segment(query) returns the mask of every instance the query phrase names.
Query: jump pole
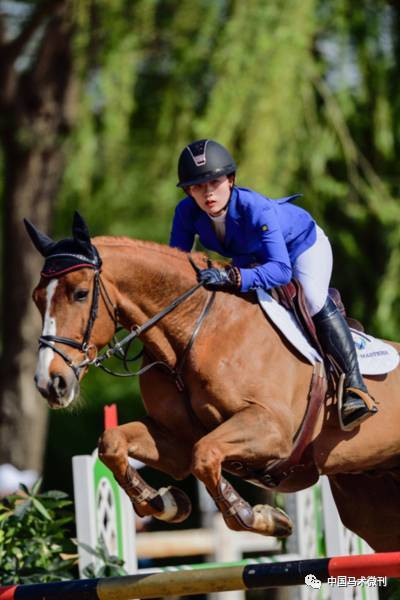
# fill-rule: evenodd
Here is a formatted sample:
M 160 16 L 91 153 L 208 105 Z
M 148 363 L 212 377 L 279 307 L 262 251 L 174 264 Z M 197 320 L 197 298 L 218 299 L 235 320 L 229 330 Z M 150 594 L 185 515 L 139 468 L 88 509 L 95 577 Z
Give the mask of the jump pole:
M 53 583 L 23 585 L 0 587 L 0 600 L 130 600 L 135 597 L 142 599 L 173 595 L 187 595 L 238 590 L 264 589 L 272 587 L 303 585 L 306 576 L 312 574 L 324 584 L 330 577 L 349 576 L 358 578 L 371 576 L 382 577 L 400 577 L 400 551 L 367 555 L 359 555 L 307 560 L 286 561 L 268 564 L 254 564 L 243 566 L 223 566 L 212 568 L 197 569 L 174 572 L 161 572 L 138 574 L 129 576 L 57 582 Z

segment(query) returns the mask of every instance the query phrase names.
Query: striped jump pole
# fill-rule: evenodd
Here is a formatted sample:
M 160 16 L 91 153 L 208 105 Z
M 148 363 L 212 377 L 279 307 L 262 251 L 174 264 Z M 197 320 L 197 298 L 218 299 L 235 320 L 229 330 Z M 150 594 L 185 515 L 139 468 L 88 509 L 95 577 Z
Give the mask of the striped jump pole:
M 0 587 L 0 600 L 130 600 L 135 597 L 142 599 L 173 595 L 187 595 L 238 590 L 264 589 L 274 587 L 304 585 L 306 576 L 312 574 L 324 584 L 331 577 L 345 576 L 358 578 L 371 576 L 382 577 L 400 577 L 400 552 L 359 555 L 307 560 L 285 561 L 268 564 L 254 564 L 242 566 L 221 566 L 214 568 L 197 569 L 174 572 L 164 572 L 146 573 L 120 577 L 68 581 L 42 584 L 34 584 Z

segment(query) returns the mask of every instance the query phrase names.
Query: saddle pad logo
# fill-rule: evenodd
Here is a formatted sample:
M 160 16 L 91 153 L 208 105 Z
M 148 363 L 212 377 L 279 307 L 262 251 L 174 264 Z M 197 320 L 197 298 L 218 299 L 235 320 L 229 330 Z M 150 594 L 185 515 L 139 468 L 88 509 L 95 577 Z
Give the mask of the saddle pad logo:
M 358 334 L 353 333 L 353 338 L 356 348 L 358 351 L 362 351 L 366 348 L 367 342 L 367 340 L 366 339 L 362 337 L 357 335 Z

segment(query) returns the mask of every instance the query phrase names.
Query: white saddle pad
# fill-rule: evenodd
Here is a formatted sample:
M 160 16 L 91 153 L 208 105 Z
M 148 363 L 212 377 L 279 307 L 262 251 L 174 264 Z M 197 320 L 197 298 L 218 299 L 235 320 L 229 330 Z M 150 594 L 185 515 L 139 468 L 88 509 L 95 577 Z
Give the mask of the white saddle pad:
M 291 344 L 312 364 L 323 361 L 316 349 L 311 346 L 304 334 L 303 330 L 292 313 L 286 309 L 276 301 L 265 290 L 258 288 L 257 293 L 259 302 L 263 310 Z M 350 328 L 355 344 L 361 372 L 364 375 L 376 375 L 388 373 L 396 368 L 399 363 L 399 354 L 396 349 L 389 344 L 364 333 Z

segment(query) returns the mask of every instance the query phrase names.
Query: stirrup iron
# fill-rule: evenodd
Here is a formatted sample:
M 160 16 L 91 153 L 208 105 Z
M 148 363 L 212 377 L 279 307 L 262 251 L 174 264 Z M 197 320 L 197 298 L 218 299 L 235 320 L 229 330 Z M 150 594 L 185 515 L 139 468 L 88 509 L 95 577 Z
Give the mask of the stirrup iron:
M 344 388 L 345 374 L 341 374 L 337 387 L 338 413 L 338 417 L 341 429 L 347 432 L 352 430 L 357 427 L 368 418 L 374 415 L 378 410 L 375 401 L 367 392 L 353 387 Z M 349 422 L 345 422 L 347 415 L 343 415 L 345 404 L 343 401 L 343 395 L 348 392 L 352 392 L 358 396 L 363 402 L 363 407 L 354 410 L 353 414 L 348 415 Z M 357 418 L 357 412 L 359 415 Z

